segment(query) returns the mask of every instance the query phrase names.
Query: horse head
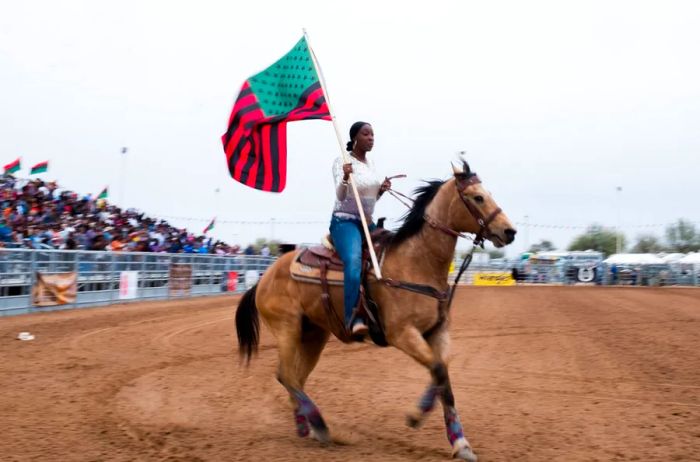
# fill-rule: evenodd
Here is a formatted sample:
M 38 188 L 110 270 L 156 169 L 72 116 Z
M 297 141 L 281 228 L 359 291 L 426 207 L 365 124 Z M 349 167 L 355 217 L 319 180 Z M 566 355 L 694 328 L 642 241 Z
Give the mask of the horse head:
M 497 204 L 490 193 L 485 189 L 476 173 L 472 172 L 466 160 L 460 158 L 461 165 L 452 163 L 456 187 L 456 193 L 464 207 L 457 207 L 463 211 L 460 217 L 454 217 L 461 231 L 472 233 L 476 234 L 475 243 L 485 239 L 491 241 L 493 245 L 500 248 L 513 242 L 517 231 L 507 216 Z

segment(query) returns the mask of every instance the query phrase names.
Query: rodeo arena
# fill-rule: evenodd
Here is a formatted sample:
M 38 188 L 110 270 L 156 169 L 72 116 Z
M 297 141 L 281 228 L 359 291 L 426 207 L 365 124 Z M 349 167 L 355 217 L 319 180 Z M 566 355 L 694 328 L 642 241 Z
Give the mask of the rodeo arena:
M 514 178 L 526 197 L 529 177 L 498 178 L 509 166 L 494 168 L 485 158 L 454 149 L 449 160 L 422 160 L 420 170 L 440 180 L 374 174 L 374 137 L 388 143 L 384 131 L 368 122 L 339 123 L 335 113 L 349 102 L 332 107 L 328 89 L 343 95 L 341 85 L 325 81 L 320 65 L 333 49 L 315 55 L 306 31 L 300 36 L 246 44 L 257 51 L 236 63 L 245 81 L 227 79 L 224 119 L 204 150 L 227 182 L 218 217 L 201 216 L 192 221 L 151 212 L 160 182 L 125 206 L 123 181 L 162 174 L 125 147 L 119 149 L 126 177 L 91 194 L 83 190 L 60 153 L 79 145 L 54 137 L 58 154 L 39 157 L 0 145 L 6 164 L 0 180 L 0 367 L 1 461 L 443 461 L 700 461 L 700 229 L 696 210 L 674 210 L 679 221 L 666 223 L 668 240 L 646 237 L 648 245 L 628 243 L 635 230 L 619 226 L 557 227 L 556 245 L 544 239 L 551 228 L 542 225 L 534 241 L 535 225 L 509 214 L 517 193 L 501 197 L 498 190 Z M 275 199 L 278 208 L 313 208 L 312 196 L 325 194 L 336 207 L 306 224 L 278 216 L 259 223 L 277 235 L 249 237 L 247 201 Z M 287 133 L 288 121 L 332 133 L 324 149 L 336 153 L 319 168 L 304 164 L 304 177 L 293 178 L 310 141 Z M 309 201 L 302 206 L 277 193 L 318 176 L 331 178 L 335 180 L 304 191 Z M 372 212 L 379 198 L 399 212 L 385 219 Z M 206 215 L 204 204 L 194 212 L 183 198 L 181 215 Z M 179 200 L 177 179 L 167 186 L 170 202 Z M 169 163 L 162 176 L 192 167 Z M 295 241 L 284 236 L 291 226 L 303 237 Z M 393 169 L 399 171 L 412 160 L 401 159 Z M 420 121 L 429 131 L 437 121 Z M 349 46 L 353 58 L 365 53 Z M 537 199 L 528 211 L 545 206 Z M 418 189 L 403 187 L 413 179 Z

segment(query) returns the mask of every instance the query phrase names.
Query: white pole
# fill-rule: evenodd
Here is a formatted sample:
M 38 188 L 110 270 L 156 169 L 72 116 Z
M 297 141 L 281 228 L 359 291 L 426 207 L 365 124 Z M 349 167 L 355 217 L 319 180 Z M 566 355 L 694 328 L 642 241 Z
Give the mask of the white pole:
M 341 134 L 339 130 L 336 118 L 331 107 L 329 95 L 321 69 L 319 64 L 312 49 L 308 35 L 305 29 L 302 30 L 307 43 L 312 59 L 315 68 L 319 76 L 319 81 L 325 96 L 326 102 L 337 138 L 344 163 L 348 163 L 347 153 L 344 147 Z M 382 279 L 381 273 L 375 252 L 373 246 L 367 222 L 359 195 L 351 173 L 349 176 L 350 182 L 359 212 L 363 229 L 369 249 L 370 256 L 374 270 L 377 279 Z

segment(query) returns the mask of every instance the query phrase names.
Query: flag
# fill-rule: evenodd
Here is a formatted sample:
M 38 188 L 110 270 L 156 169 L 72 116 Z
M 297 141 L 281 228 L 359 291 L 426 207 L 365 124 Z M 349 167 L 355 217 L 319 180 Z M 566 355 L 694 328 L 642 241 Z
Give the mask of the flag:
M 21 166 L 20 162 L 20 158 L 17 158 L 16 160 L 4 166 L 4 173 L 7 174 L 12 174 L 20 170 Z
M 48 169 L 48 161 L 44 161 L 44 162 L 37 163 L 36 165 L 32 166 L 30 171 L 30 175 L 33 174 L 43 173 L 47 171 Z
M 287 164 L 286 155 L 286 124 L 291 121 L 310 119 L 332 120 L 306 39 L 302 38 L 289 52 L 271 66 L 245 81 L 236 100 L 229 119 L 228 129 L 222 138 L 230 175 L 236 180 L 250 187 L 265 191 L 280 192 L 285 188 Z
M 97 199 L 107 199 L 108 197 L 108 187 L 105 187 L 99 194 L 97 197 Z
M 203 231 L 203 234 L 205 234 L 209 231 L 215 228 L 214 227 L 216 217 L 214 217 L 211 221 L 205 228 Z

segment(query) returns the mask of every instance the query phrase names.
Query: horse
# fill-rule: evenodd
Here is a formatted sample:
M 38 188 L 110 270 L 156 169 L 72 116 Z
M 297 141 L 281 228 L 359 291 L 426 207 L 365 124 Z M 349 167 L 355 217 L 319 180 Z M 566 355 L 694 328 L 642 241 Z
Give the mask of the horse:
M 418 407 L 407 416 L 407 425 L 418 428 L 433 408 L 438 397 L 442 404 L 447 436 L 454 458 L 472 461 L 477 460 L 460 422 L 451 387 L 447 363 L 449 340 L 449 297 L 433 295 L 448 293 L 448 276 L 458 237 L 465 233 L 476 233 L 475 242 L 486 239 L 498 248 L 513 242 L 516 230 L 464 159 L 459 166 L 452 164 L 454 176 L 445 181 L 431 181 L 417 189 L 414 203 L 383 253 L 381 271 L 384 277 L 381 281 L 369 273 L 367 284 L 376 303 L 387 343 L 405 353 L 430 371 L 431 381 L 419 401 Z M 267 269 L 258 283 L 242 296 L 236 312 L 236 327 L 241 358 L 248 364 L 258 345 L 260 315 L 276 339 L 279 356 L 277 379 L 290 395 L 298 436 L 315 438 L 322 443 L 330 443 L 330 433 L 317 406 L 304 391 L 306 380 L 316 365 L 331 333 L 343 341 L 347 340 L 324 308 L 320 285 L 297 281 L 290 277 L 290 266 L 297 252 L 287 252 Z M 329 294 L 342 320 L 343 290 L 341 286 L 329 287 Z M 432 288 L 433 298 L 428 291 L 402 290 L 407 287 Z

